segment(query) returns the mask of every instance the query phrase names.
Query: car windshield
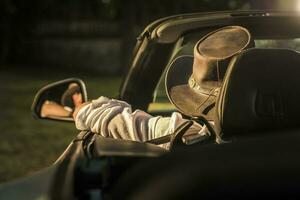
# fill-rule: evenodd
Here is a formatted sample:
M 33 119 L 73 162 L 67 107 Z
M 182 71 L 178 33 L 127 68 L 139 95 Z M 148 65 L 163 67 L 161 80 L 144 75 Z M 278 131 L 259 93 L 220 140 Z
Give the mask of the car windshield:
M 153 94 L 153 98 L 152 102 L 148 105 L 148 109 L 147 111 L 151 113 L 157 113 L 162 114 L 171 112 L 176 111 L 176 109 L 169 100 L 165 89 L 165 82 L 166 70 L 165 70 L 160 79 Z M 255 39 L 255 47 L 258 48 L 280 48 L 289 49 L 297 51 L 300 51 L 300 38 L 292 38 L 290 39 Z M 180 51 L 190 54 L 192 54 L 193 44 L 195 44 L 195 40 L 191 42 L 187 42 L 187 44 L 181 46 L 185 47 Z

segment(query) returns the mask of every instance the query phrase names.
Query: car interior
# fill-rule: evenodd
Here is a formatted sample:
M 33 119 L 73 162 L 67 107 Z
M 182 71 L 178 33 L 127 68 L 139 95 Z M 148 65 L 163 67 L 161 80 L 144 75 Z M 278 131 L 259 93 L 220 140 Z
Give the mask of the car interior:
M 189 146 L 177 146 L 171 154 L 164 154 L 157 159 L 143 162 L 127 171 L 116 184 L 116 198 L 123 196 L 128 196 L 133 198 L 178 199 L 193 197 L 204 198 L 278 197 L 286 198 L 300 196 L 296 188 L 300 178 L 298 171 L 300 163 L 297 158 L 300 140 L 298 115 L 299 111 L 299 90 L 296 86 L 300 83 L 298 67 L 300 63 L 299 48 L 299 30 L 296 25 L 299 21 L 292 17 L 288 20 L 280 18 L 276 21 L 269 19 L 243 19 L 243 23 L 239 22 L 229 25 L 241 25 L 248 28 L 254 39 L 255 47 L 244 51 L 232 59 L 224 79 L 222 88 L 215 106 L 215 134 L 222 137 L 224 143 L 217 146 L 213 140 Z M 189 31 L 182 31 L 180 24 L 176 34 L 176 23 L 158 30 L 161 35 L 160 41 L 169 42 L 174 39 L 169 57 L 168 63 L 182 55 L 193 55 L 193 48 L 197 40 L 212 30 L 219 28 L 218 26 L 203 29 L 190 27 Z M 154 114 L 168 115 L 176 109 L 170 103 L 166 95 L 164 82 L 168 65 L 166 64 L 153 93 L 147 112 Z M 129 181 L 147 183 L 136 186 L 127 185 L 125 192 L 121 187 Z M 147 171 L 147 175 L 141 182 L 140 178 L 143 171 Z M 175 31 L 170 38 L 166 36 L 169 30 Z
M 217 125 L 216 134 L 221 134 L 224 139 L 224 143 L 220 145 L 209 143 L 204 143 L 188 146 L 177 146 L 171 154 L 165 154 L 154 160 L 141 162 L 123 174 L 114 188 L 114 198 L 120 198 L 124 196 L 135 199 L 166 199 L 199 198 L 217 198 L 270 197 L 274 196 L 284 198 L 299 196 L 297 185 L 300 179 L 297 173 L 300 163 L 297 158 L 300 141 L 297 114 L 300 110 L 298 98 L 300 91 L 293 86 L 298 85 L 300 72 L 298 68 L 300 64 L 300 57 L 298 52 L 289 49 L 261 48 L 253 48 L 245 51 L 236 56 L 231 62 L 225 77 L 221 92 L 216 104 L 216 117 L 215 121 Z M 141 181 L 139 186 L 128 184 L 129 180 L 135 183 Z M 126 190 L 122 189 L 126 183 Z

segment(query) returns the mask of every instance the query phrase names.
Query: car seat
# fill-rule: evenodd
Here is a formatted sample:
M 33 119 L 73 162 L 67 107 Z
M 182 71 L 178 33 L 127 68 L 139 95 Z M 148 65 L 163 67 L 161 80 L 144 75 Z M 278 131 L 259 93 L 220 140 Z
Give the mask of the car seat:
M 253 48 L 245 51 L 234 57 L 230 63 L 227 71 L 216 103 L 215 118 L 215 127 L 217 136 L 222 136 L 222 138 L 230 137 L 233 135 L 240 135 L 249 132 L 255 132 L 260 133 L 266 131 L 283 129 L 296 127 L 300 125 L 299 115 L 300 111 L 300 54 L 295 51 L 287 49 L 265 49 Z

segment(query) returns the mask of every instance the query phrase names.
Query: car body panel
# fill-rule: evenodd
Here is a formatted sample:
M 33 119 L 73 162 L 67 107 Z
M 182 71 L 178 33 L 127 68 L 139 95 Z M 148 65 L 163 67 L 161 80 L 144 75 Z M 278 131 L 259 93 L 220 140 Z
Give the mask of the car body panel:
M 33 175 L 11 182 L 0 185 L 0 199 L 20 199 L 29 200 L 36 199 L 50 199 L 51 196 L 53 179 L 55 178 L 55 174 L 58 168 L 58 165 L 53 165 Z

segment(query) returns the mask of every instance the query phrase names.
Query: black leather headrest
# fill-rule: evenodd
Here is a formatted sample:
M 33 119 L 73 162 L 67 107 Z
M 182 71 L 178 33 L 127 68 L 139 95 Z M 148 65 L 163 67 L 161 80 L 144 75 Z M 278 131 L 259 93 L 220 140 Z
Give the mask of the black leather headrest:
M 265 131 L 275 129 L 296 127 L 300 125 L 300 53 L 286 49 L 258 49 L 254 48 L 245 51 L 233 58 L 227 70 L 219 96 L 216 103 L 216 117 L 215 121 L 217 130 L 221 131 L 224 135 L 237 134 L 252 131 Z

